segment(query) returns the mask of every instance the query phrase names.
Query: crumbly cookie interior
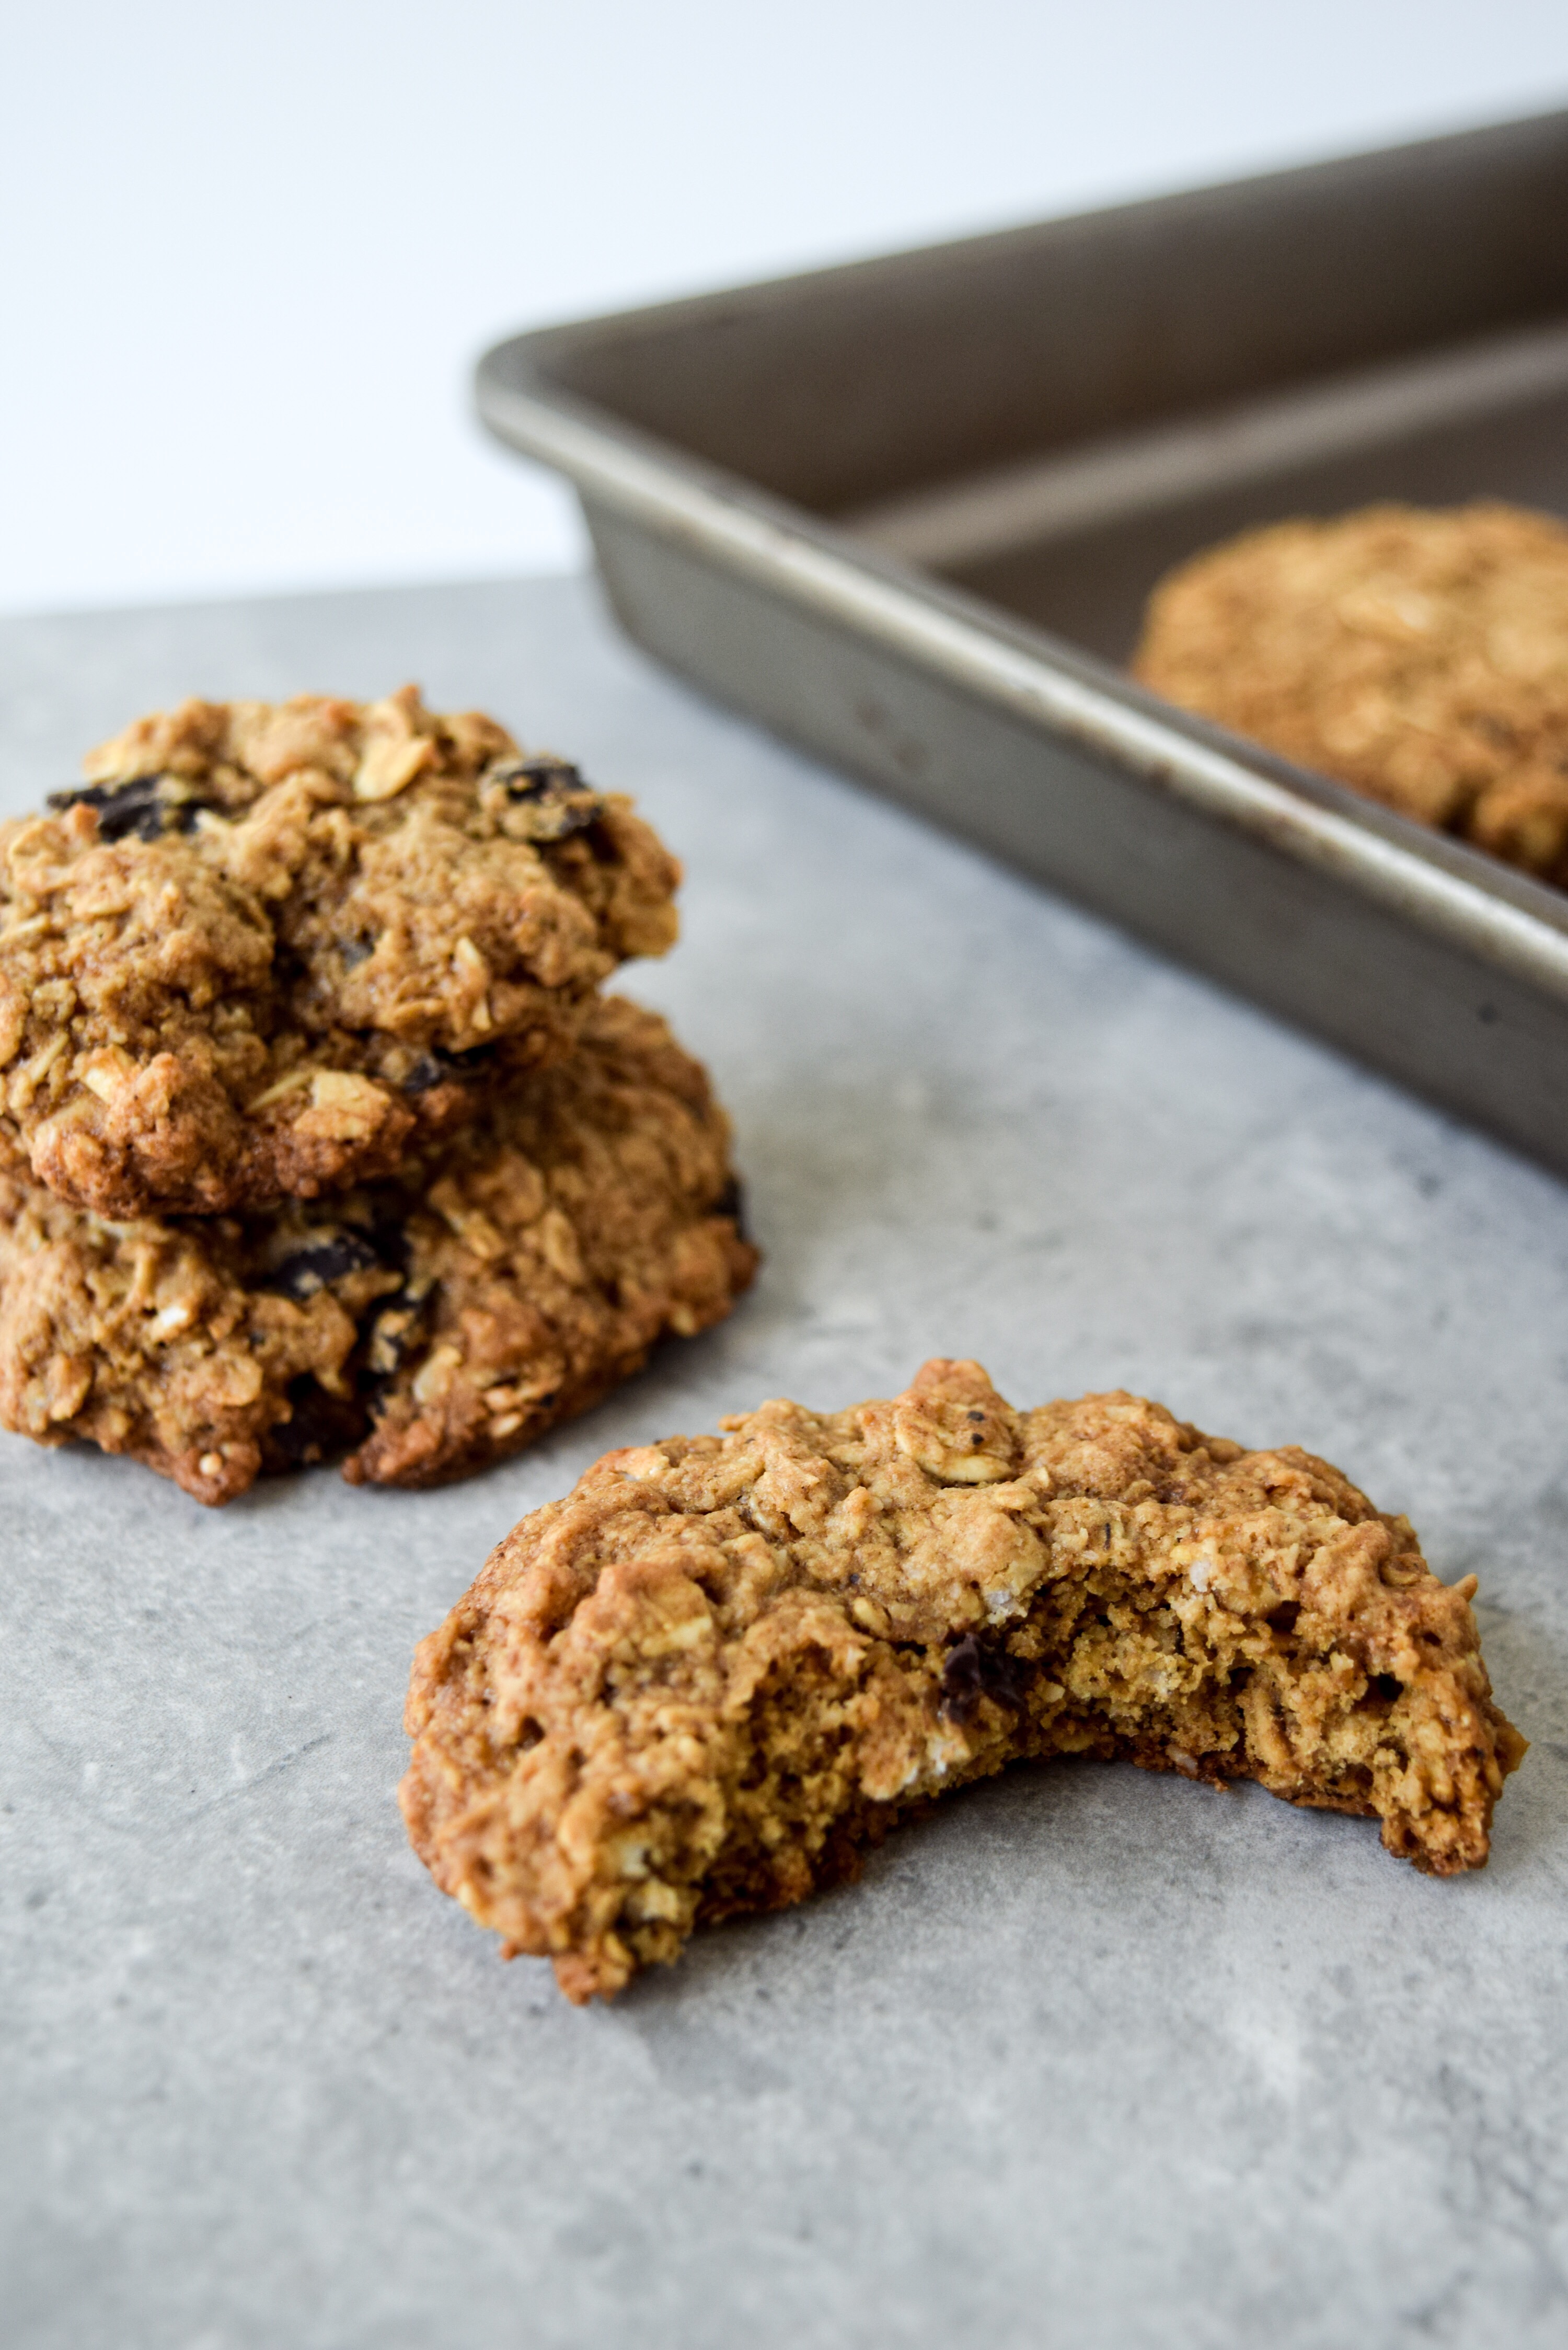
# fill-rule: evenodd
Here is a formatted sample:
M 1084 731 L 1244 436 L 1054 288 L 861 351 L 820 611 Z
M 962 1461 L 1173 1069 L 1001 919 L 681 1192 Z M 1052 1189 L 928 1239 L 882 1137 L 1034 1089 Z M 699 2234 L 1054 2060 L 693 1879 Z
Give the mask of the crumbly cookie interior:
M 438 1882 L 515 1952 L 549 1956 L 570 1999 L 613 1995 L 641 1965 L 675 1959 L 700 1921 L 783 1906 L 857 1869 L 865 1848 L 943 1792 L 1029 1757 L 1112 1756 L 1216 1783 L 1247 1776 L 1293 1803 L 1378 1817 L 1387 1849 L 1439 1876 L 1484 1863 L 1493 1804 L 1524 1743 L 1492 1702 L 1466 1582 L 1449 1589 L 1429 1572 L 1407 1521 L 1380 1513 L 1333 1467 L 1295 1448 L 1250 1453 L 1125 1393 L 1014 1411 L 976 1364 L 937 1359 L 901 1397 L 826 1416 L 781 1400 L 723 1424 L 723 1432 L 608 1454 L 566 1499 L 523 1520 L 416 1659 L 406 1717 L 415 1752 L 400 1794 L 411 1840 Z

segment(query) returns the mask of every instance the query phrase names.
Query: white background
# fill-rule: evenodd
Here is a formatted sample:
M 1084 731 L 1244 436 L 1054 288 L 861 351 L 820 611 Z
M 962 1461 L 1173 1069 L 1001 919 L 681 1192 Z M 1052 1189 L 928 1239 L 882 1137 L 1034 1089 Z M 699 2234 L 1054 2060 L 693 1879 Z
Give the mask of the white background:
M 0 141 L 0 608 L 21 610 L 258 589 L 511 573 L 575 562 L 581 544 L 566 494 L 483 440 L 467 413 L 470 365 L 485 342 L 523 326 L 1568 101 L 1568 0 L 791 0 L 785 7 L 728 0 L 452 0 L 441 8 L 398 0 L 5 0 L 5 120 Z

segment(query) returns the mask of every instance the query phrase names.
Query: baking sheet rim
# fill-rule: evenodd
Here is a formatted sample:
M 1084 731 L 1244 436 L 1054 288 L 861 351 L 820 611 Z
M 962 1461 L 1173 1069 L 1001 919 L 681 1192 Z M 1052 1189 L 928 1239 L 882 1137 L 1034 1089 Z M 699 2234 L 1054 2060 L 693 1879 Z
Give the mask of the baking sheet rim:
M 1074 650 L 1064 660 L 1045 634 L 856 542 L 826 525 L 628 428 L 589 405 L 543 385 L 532 354 L 566 330 L 550 329 L 500 344 L 480 362 L 476 394 L 481 419 L 502 442 L 565 473 L 579 490 L 670 538 L 700 547 L 741 575 L 872 639 L 909 661 L 1115 765 L 1355 889 L 1360 894 L 1521 980 L 1568 1003 L 1568 904 L 1559 910 L 1543 885 L 1507 873 L 1510 884 L 1545 901 L 1538 908 L 1515 904 L 1491 879 L 1449 870 L 1418 837 L 1408 846 L 1365 820 L 1348 789 L 1343 813 L 1292 785 L 1288 763 L 1225 749 L 1221 733 L 1173 710 Z M 1483 864 L 1481 853 L 1453 845 L 1459 859 Z

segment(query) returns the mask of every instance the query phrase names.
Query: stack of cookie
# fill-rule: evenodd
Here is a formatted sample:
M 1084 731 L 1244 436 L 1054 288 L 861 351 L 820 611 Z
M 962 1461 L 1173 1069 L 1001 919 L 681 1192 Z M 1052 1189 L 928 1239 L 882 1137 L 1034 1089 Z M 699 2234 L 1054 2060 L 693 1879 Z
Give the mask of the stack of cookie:
M 88 758 L 84 786 L 52 795 L 49 815 L 0 826 L 0 1421 L 47 1444 L 78 1437 L 143 1461 L 207 1503 L 233 1499 L 263 1470 L 341 1457 L 349 1481 L 419 1485 L 446 1481 L 512 1451 L 636 1370 L 662 1332 L 695 1333 L 725 1315 L 756 1263 L 739 1225 L 727 1123 L 701 1069 L 653 1014 L 598 991 L 618 962 L 672 944 L 679 866 L 625 799 L 595 792 L 560 758 L 527 755 L 489 718 L 431 714 L 410 687 L 374 705 L 307 696 L 279 705 L 194 702 L 140 722 Z

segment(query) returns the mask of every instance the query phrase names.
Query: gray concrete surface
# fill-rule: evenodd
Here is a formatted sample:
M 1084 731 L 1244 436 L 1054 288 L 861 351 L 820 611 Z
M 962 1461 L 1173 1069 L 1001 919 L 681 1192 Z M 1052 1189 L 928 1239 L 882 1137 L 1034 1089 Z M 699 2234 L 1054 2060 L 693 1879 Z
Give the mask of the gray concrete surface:
M 181 691 L 379 691 L 414 675 L 438 702 L 480 702 L 639 795 L 690 865 L 685 944 L 631 980 L 712 1063 L 735 1114 L 767 1270 L 742 1311 L 520 1462 L 435 1495 L 357 1494 L 325 1471 L 271 1484 L 216 1515 L 127 1464 L 0 1438 L 4 2271 L 0 2334 L 11 2350 L 426 2350 L 426 2345 L 1558 2345 L 1568 2330 L 1564 1960 L 1568 1954 L 1567 1193 L 1547 1177 L 691 700 L 611 636 L 587 583 L 556 581 L 5 624 L 0 634 L 0 806 L 28 806 L 104 731 Z M 1488 1654 L 1503 1701 L 1536 1743 L 1502 1805 L 1492 1866 L 1474 1880 L 1431 1884 L 1386 1858 L 1368 1825 L 1098 1765 L 1033 1769 L 967 1794 L 883 1849 L 862 1883 L 781 1918 L 717 1930 L 608 2010 L 569 2010 L 540 1963 L 507 1965 L 407 1853 L 393 1803 L 408 1659 L 508 1525 L 598 1453 L 784 1391 L 825 1406 L 893 1388 L 928 1352 L 977 1353 L 1019 1401 L 1125 1383 L 1244 1440 L 1305 1442 L 1415 1518 L 1440 1573 L 1480 1573 Z

